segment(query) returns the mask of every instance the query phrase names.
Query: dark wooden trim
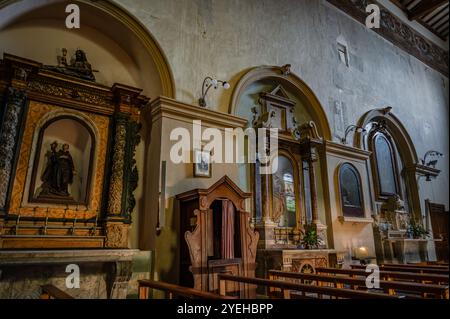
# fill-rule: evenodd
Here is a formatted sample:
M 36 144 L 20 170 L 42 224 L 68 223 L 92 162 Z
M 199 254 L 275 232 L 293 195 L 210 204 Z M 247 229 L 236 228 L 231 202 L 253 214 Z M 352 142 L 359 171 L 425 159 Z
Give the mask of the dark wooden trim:
M 409 12 L 408 13 L 408 19 L 414 21 L 412 20 L 417 20 L 417 18 L 421 17 L 431 12 L 439 7 L 443 4 L 447 2 L 449 0 L 430 0 L 426 1 L 422 1 L 417 5 Z

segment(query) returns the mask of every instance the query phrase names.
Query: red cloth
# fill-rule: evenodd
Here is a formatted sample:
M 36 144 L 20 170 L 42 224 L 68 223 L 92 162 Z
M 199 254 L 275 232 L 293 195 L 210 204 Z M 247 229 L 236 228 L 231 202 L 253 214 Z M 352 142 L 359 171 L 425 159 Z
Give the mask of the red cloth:
M 232 202 L 228 200 L 224 200 L 222 203 L 222 232 L 221 253 L 222 259 L 234 259 L 234 226 L 235 222 L 234 221 L 235 215 L 234 206 Z

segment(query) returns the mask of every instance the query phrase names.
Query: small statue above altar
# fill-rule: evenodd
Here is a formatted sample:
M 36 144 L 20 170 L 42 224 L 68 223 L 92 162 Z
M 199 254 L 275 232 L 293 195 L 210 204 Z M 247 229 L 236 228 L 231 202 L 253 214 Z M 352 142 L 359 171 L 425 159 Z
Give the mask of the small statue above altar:
M 87 57 L 85 52 L 81 49 L 77 49 L 73 58 L 71 59 L 70 64 L 67 61 L 67 49 L 63 47 L 62 51 L 62 55 L 58 57 L 58 66 L 45 66 L 45 69 L 60 73 L 75 77 L 82 79 L 91 81 L 95 81 L 95 77 L 93 72 L 98 72 L 97 70 L 93 70 L 90 63 L 87 61 Z

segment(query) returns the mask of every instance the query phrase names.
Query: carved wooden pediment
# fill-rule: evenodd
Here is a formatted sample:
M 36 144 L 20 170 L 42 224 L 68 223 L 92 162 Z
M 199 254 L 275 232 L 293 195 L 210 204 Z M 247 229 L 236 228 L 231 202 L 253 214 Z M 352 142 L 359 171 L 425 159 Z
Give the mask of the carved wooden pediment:
M 206 189 L 196 189 L 177 195 L 176 198 L 181 201 L 185 201 L 191 199 L 199 197 L 201 205 L 200 209 L 204 209 L 208 208 L 211 203 L 215 200 L 219 198 L 226 198 L 232 201 L 236 208 L 240 211 L 245 211 L 244 200 L 251 197 L 251 193 L 244 192 L 234 183 L 232 179 L 225 175 L 210 187 Z

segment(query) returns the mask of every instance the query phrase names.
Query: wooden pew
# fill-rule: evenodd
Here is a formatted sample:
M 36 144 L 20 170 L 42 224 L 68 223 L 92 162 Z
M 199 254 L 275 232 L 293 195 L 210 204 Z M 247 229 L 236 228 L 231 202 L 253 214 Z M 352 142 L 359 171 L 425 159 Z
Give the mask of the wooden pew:
M 145 280 L 138 280 L 138 286 L 139 284 L 138 293 L 139 299 L 149 299 L 149 289 L 154 289 L 163 291 L 168 293 L 169 299 L 173 299 L 173 297 L 178 296 L 187 298 L 192 299 L 237 299 L 234 297 L 228 296 L 224 296 L 191 288 L 181 286 L 162 282 L 161 281 Z
M 444 285 L 449 283 L 449 276 L 437 274 L 427 274 L 419 273 L 403 272 L 399 272 L 380 270 L 380 280 L 408 281 L 424 283 L 440 284 L 444 284 Z M 362 269 L 346 269 L 326 268 L 316 267 L 316 273 L 339 275 L 348 275 L 354 277 L 358 276 L 362 276 L 367 277 L 368 273 L 367 273 Z
M 40 299 L 74 299 L 73 297 L 62 290 L 53 285 L 48 284 L 50 285 L 45 285 L 41 286 L 41 290 Z
M 399 267 L 397 266 L 385 265 L 384 264 L 379 266 L 380 270 L 390 271 L 403 272 L 430 274 L 449 275 L 449 270 L 447 269 L 435 269 L 431 268 L 415 267 Z M 366 269 L 366 265 L 351 265 L 352 270 L 353 269 Z
M 336 299 L 340 298 L 355 299 L 395 299 L 404 298 L 403 296 L 391 295 L 383 293 L 363 291 L 358 291 L 350 289 L 327 287 L 317 286 L 306 284 L 298 284 L 290 282 L 269 280 L 258 278 L 254 278 L 228 275 L 224 274 L 218 274 L 219 286 L 219 291 L 221 295 L 226 295 L 226 282 L 231 281 L 239 283 L 263 286 L 270 288 L 277 288 L 281 290 L 281 294 L 284 299 L 296 298 L 323 298 L 323 296 L 335 297 Z M 305 293 L 315 294 L 315 297 L 305 295 Z M 301 292 L 300 293 L 291 294 L 292 291 Z M 270 294 L 269 297 L 272 297 L 276 294 Z
M 407 263 L 407 265 L 420 266 L 433 266 L 449 267 L 449 263 L 444 262 L 440 261 L 433 262 L 427 261 L 429 262 L 410 263 Z
M 269 280 L 276 280 L 279 278 L 289 278 L 299 280 L 303 283 L 307 280 L 316 282 L 316 285 L 320 286 L 324 283 L 333 284 L 335 288 L 342 288 L 346 285 L 348 285 L 353 289 L 367 289 L 366 286 L 365 278 L 350 277 L 310 274 L 291 272 L 285 272 L 274 270 L 269 270 Z M 418 294 L 425 298 L 429 297 L 430 294 L 439 299 L 449 299 L 449 285 L 439 285 L 394 281 L 380 280 L 380 289 L 384 290 L 384 292 L 392 295 L 396 295 L 400 292 L 405 292 Z
M 447 265 L 436 265 L 418 264 L 397 264 L 387 263 L 383 263 L 380 265 L 387 267 L 396 267 L 409 269 L 410 268 L 419 268 L 434 269 L 449 270 L 449 266 Z

